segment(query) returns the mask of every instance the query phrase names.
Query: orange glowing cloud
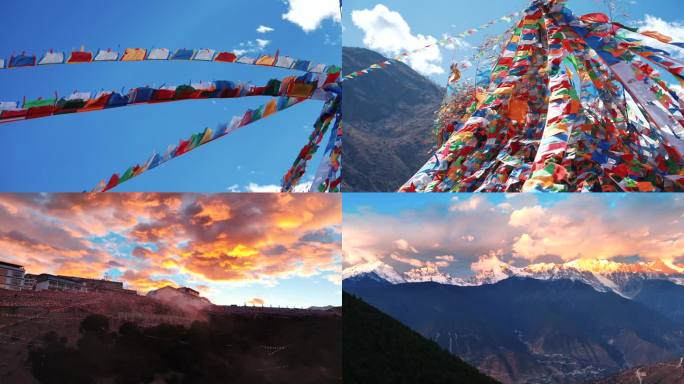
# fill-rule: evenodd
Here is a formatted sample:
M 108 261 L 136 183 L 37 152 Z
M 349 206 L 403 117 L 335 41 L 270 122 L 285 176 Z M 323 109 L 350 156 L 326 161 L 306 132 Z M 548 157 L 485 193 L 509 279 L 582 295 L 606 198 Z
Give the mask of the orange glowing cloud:
M 345 268 L 361 265 L 387 264 L 402 273 L 424 266 L 434 266 L 445 272 L 458 275 L 481 271 L 504 262 L 520 267 L 538 263 L 554 263 L 602 259 L 621 260 L 627 257 L 645 261 L 659 261 L 684 269 L 684 199 L 677 194 L 667 195 L 574 195 L 570 198 L 563 196 L 528 194 L 496 195 L 466 195 L 450 196 L 441 201 L 436 197 L 423 207 L 417 208 L 410 204 L 404 211 L 387 213 L 370 209 L 370 205 L 344 216 L 344 235 L 343 264 Z M 396 199 L 405 199 L 400 194 Z
M 339 196 L 319 194 L 288 195 L 284 194 L 224 194 L 120 193 L 116 194 L 0 194 L 0 259 L 24 265 L 31 274 L 44 272 L 97 278 L 111 271 L 133 288 L 144 291 L 167 285 L 176 285 L 173 279 L 181 277 L 197 282 L 249 282 L 298 276 L 327 275 L 339 270 L 341 261 L 341 200 Z
M 265 304 L 265 300 L 264 300 L 260 298 L 253 298 L 247 302 L 248 305 L 257 306 L 262 306 Z

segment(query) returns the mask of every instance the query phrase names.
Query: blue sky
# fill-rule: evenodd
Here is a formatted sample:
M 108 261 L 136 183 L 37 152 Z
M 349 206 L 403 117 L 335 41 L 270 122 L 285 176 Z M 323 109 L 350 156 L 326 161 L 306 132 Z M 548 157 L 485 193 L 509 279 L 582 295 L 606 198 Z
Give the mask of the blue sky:
M 468 29 L 477 27 L 489 21 L 514 12 L 524 10 L 530 2 L 529 0 L 492 0 L 484 2 L 476 2 L 461 0 L 432 0 L 428 3 L 409 0 L 380 1 L 376 0 L 345 0 L 343 10 L 343 46 L 364 46 L 364 31 L 356 26 L 352 19 L 352 14 L 355 10 L 372 9 L 378 4 L 383 4 L 391 11 L 398 12 L 408 25 L 413 36 L 431 36 L 439 39 L 444 34 L 455 35 Z M 614 20 L 633 25 L 646 20 L 647 14 L 666 22 L 675 24 L 682 21 L 681 0 L 660 0 L 656 1 L 636 0 L 615 0 L 617 11 L 613 14 Z M 432 73 L 428 75 L 439 84 L 446 84 L 449 64 L 453 61 L 459 61 L 472 55 L 474 50 L 462 47 L 455 51 L 441 49 L 442 60 L 435 60 L 434 64 L 444 69 L 445 73 Z M 605 0 L 569 0 L 567 6 L 577 15 L 593 12 L 610 13 Z M 498 24 L 464 40 L 472 46 L 477 46 L 489 36 L 500 34 L 513 24 L 514 22 Z M 684 34 L 684 29 L 679 23 L 666 31 L 677 34 Z M 466 77 L 472 75 L 471 71 L 466 73 Z
M 427 274 L 445 273 L 453 276 L 466 277 L 503 263 L 520 267 L 543 262 L 561 263 L 581 259 L 629 262 L 663 260 L 684 269 L 684 240 L 681 236 L 684 225 L 684 198 L 676 194 L 594 194 L 572 195 L 528 194 L 405 194 L 355 193 L 345 194 L 343 202 L 343 264 L 345 268 L 383 263 L 391 267 L 401 274 L 421 272 Z
M 252 0 L 172 2 L 158 0 L 103 2 L 76 0 L 58 3 L 4 0 L 0 21 L 8 36 L 0 42 L 0 55 L 6 58 L 23 51 L 40 55 L 49 49 L 68 52 L 84 46 L 88 50 L 110 48 L 122 51 L 127 47 L 210 48 L 221 50 L 243 49 L 256 39 L 269 40 L 264 52 L 273 54 L 277 48 L 283 54 L 320 63 L 340 65 L 340 23 L 324 15 L 309 14 L 307 9 L 294 9 L 293 20 L 321 20 L 316 28 L 303 22 L 295 23 L 282 17 L 292 9 L 286 0 Z M 226 121 L 266 102 L 269 98 L 252 97 L 232 100 L 195 100 L 156 105 L 146 105 L 45 118 L 0 125 L 0 141 L 5 149 L 0 153 L 0 191 L 87 191 L 115 172 L 122 173 L 127 167 L 146 160 L 154 150 L 161 151 L 194 133 Z M 265 119 L 159 167 L 118 187 L 115 191 L 227 191 L 230 187 L 244 191 L 248 185 L 277 185 L 306 141 L 323 103 L 319 101 L 309 101 Z M 288 70 L 233 64 L 191 62 L 149 62 L 127 63 L 118 62 L 36 67 L 0 71 L 0 101 L 12 101 L 53 96 L 56 91 L 64 97 L 74 91 L 120 90 L 145 85 L 174 85 L 203 80 L 252 81 L 257 84 L 296 73 Z M 259 33 L 256 29 L 262 25 L 274 28 L 273 32 Z M 313 174 L 321 154 L 311 163 L 309 171 Z

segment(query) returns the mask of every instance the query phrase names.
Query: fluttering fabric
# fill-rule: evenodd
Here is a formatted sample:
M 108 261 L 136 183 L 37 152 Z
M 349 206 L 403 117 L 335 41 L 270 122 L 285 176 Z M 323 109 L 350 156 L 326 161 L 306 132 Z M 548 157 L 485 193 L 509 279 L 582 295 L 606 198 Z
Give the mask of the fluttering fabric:
M 0 123 L 65 114 L 96 111 L 145 103 L 164 103 L 185 100 L 228 98 L 255 96 L 290 96 L 311 99 L 328 100 L 326 92 L 320 92 L 321 87 L 326 84 L 334 83 L 339 76 L 339 71 L 327 74 L 317 74 L 309 73 L 299 76 L 290 76 L 280 79 L 271 79 L 266 84 L 262 85 L 229 81 L 216 81 L 176 86 L 164 86 L 159 88 L 147 87 L 132 88 L 127 94 L 121 94 L 113 91 L 92 93 L 96 96 L 91 97 L 91 93 L 81 92 L 76 92 L 65 98 L 49 98 L 25 101 L 21 107 L 0 111 Z
M 684 63 L 662 50 L 649 47 L 646 39 L 652 38 L 675 47 L 683 46 L 662 33 L 636 30 L 611 21 L 603 14 L 589 14 L 578 18 L 566 7 L 564 0 L 534 0 L 523 15 L 502 53 L 491 70 L 481 75 L 477 82 L 485 85 L 484 94 L 479 94 L 477 86 L 463 90 L 465 100 L 452 121 L 443 121 L 442 139 L 438 148 L 424 166 L 399 189 L 405 192 L 507 192 L 530 191 L 580 192 L 601 191 L 684 191 L 684 118 L 681 100 L 654 67 L 666 71 L 681 83 L 684 79 Z
M 335 122 L 324 155 L 324 161 L 314 177 L 311 190 L 322 191 L 339 191 L 340 176 L 339 172 L 341 157 L 341 101 L 342 95 L 341 88 L 334 83 L 325 88 L 334 95 L 325 104 L 320 115 L 314 124 L 314 130 L 309 136 L 307 143 L 301 149 L 291 167 L 282 178 L 281 192 L 292 192 L 305 173 L 308 163 L 316 153 L 323 138 L 328 131 L 331 123 Z
M 96 192 L 109 191 L 127 181 L 164 163 L 243 127 L 304 101 L 313 99 L 326 101 L 324 111 L 315 124 L 311 137 L 313 142 L 306 146 L 309 156 L 296 159 L 294 169 L 305 173 L 307 163 L 316 151 L 330 124 L 328 113 L 331 107 L 338 108 L 340 93 L 338 84 L 341 70 L 338 66 L 319 64 L 282 55 L 277 50 L 274 56 L 264 54 L 257 57 L 242 56 L 231 52 L 208 49 L 178 49 L 174 51 L 164 48 L 126 48 L 122 54 L 112 49 L 100 50 L 95 54 L 82 48 L 67 55 L 50 50 L 38 62 L 35 55 L 22 54 L 10 57 L 8 61 L 0 58 L 0 69 L 47 65 L 87 63 L 105 61 L 117 61 L 174 60 L 237 63 L 292 69 L 307 72 L 300 76 L 290 76 L 280 79 L 272 79 L 264 85 L 257 86 L 250 83 L 238 83 L 230 81 L 215 81 L 176 86 L 146 87 L 133 88 L 128 93 L 108 92 L 74 92 L 66 97 L 41 98 L 19 102 L 0 102 L 0 123 L 71 113 L 88 112 L 144 103 L 160 103 L 193 99 L 228 98 L 252 96 L 274 96 L 270 101 L 233 119 L 214 130 L 207 128 L 176 145 L 172 145 L 162 154 L 155 152 L 146 162 L 130 167 L 121 174 L 114 173 L 107 181 L 102 181 L 91 191 Z M 338 192 L 341 179 L 340 165 L 341 157 L 341 127 L 339 115 L 333 108 L 332 113 L 336 122 L 329 139 L 325 152 L 326 157 L 316 174 L 317 185 L 316 190 L 323 192 Z M 301 175 L 288 181 L 288 186 L 293 189 L 300 180 Z M 303 149 L 299 155 L 305 154 Z
M 338 83 L 339 70 L 333 68 L 329 69 L 336 72 L 323 76 L 308 73 L 299 77 L 292 76 L 284 79 L 279 84 L 285 95 L 270 101 L 253 110 L 246 111 L 243 115 L 234 117 L 228 124 L 223 124 L 214 131 L 207 127 L 202 133 L 193 134 L 188 140 L 181 140 L 177 146 L 170 146 L 162 156 L 155 152 L 145 163 L 130 167 L 122 174 L 113 174 L 107 182 L 102 181 L 91 191 L 96 192 L 106 192 L 118 186 L 122 183 L 202 145 L 229 134 L 242 127 L 264 118 L 308 99 L 317 98 L 326 101 L 325 106 L 330 106 L 334 100 L 339 100 L 340 89 Z M 317 122 L 326 120 L 325 113 L 328 109 L 324 107 L 324 112 L 314 125 L 314 133 L 324 136 L 325 130 Z M 340 191 L 336 187 L 340 182 L 332 179 L 328 184 L 334 184 L 329 188 L 324 188 L 321 192 L 335 192 Z M 307 158 L 299 162 L 295 161 L 298 170 L 306 170 L 306 161 L 311 158 Z M 289 181 L 293 189 L 299 182 L 299 178 Z M 308 152 L 313 155 L 317 148 L 313 148 Z M 279 89 L 274 84 L 273 89 Z M 336 108 L 340 103 L 334 103 Z M 145 91 L 145 99 L 148 93 Z
M 318 169 L 315 174 L 308 192 L 340 192 L 341 174 L 341 169 L 342 139 L 343 135 L 341 113 L 337 116 L 325 150 L 323 160 L 319 165 Z
M 90 192 L 106 192 L 143 173 L 155 168 L 164 163 L 180 156 L 219 138 L 227 135 L 245 126 L 306 100 L 305 98 L 288 97 L 272 98 L 268 103 L 262 105 L 255 109 L 246 111 L 243 115 L 233 117 L 229 123 L 220 125 L 217 129 L 213 130 L 207 127 L 201 132 L 195 133 L 185 140 L 181 140 L 178 145 L 170 145 L 163 154 L 153 153 L 148 160 L 143 163 L 128 168 L 124 173 L 120 175 L 116 173 L 111 176 L 107 182 L 102 181 Z
M 125 62 L 129 61 L 166 60 L 211 61 L 216 62 L 249 64 L 282 68 L 322 74 L 339 68 L 333 65 L 319 64 L 278 54 L 272 56 L 265 54 L 255 57 L 250 57 L 229 52 L 205 48 L 197 49 L 179 49 L 172 51 L 166 48 L 125 48 L 123 54 L 111 49 L 99 49 L 95 55 L 89 51 L 82 50 L 73 52 L 67 56 L 62 52 L 55 52 L 51 50 L 44 54 L 40 60 L 36 60 L 36 55 L 28 55 L 24 53 L 12 57 L 7 61 L 8 65 L 4 66 L 5 60 L 0 58 L 0 69 L 46 65 L 118 61 Z

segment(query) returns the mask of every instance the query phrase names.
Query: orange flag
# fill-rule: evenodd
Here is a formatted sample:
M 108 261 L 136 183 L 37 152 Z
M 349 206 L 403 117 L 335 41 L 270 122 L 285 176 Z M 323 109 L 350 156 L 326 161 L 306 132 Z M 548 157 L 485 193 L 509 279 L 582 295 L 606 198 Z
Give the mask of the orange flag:
M 520 121 L 524 121 L 526 115 L 528 111 L 528 104 L 526 100 L 512 99 L 509 106 L 508 116 L 513 120 Z
M 664 43 L 670 43 L 673 39 L 670 37 L 655 31 L 642 31 L 641 34 L 647 36 L 651 37 Z
M 146 49 L 138 48 L 126 48 L 124 53 L 121 59 L 121 61 L 140 61 L 144 60 L 146 53 Z
M 277 111 L 277 106 L 276 99 L 272 99 L 267 103 L 263 113 L 261 117 L 265 117 L 274 113 Z

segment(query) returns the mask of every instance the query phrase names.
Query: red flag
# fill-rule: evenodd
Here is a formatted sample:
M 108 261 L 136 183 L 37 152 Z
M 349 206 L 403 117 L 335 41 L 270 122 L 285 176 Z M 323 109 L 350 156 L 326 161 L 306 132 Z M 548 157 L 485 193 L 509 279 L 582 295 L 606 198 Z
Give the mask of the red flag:
M 610 20 L 608 16 L 602 13 L 590 13 L 584 15 L 580 17 L 580 20 L 589 23 L 608 23 Z

